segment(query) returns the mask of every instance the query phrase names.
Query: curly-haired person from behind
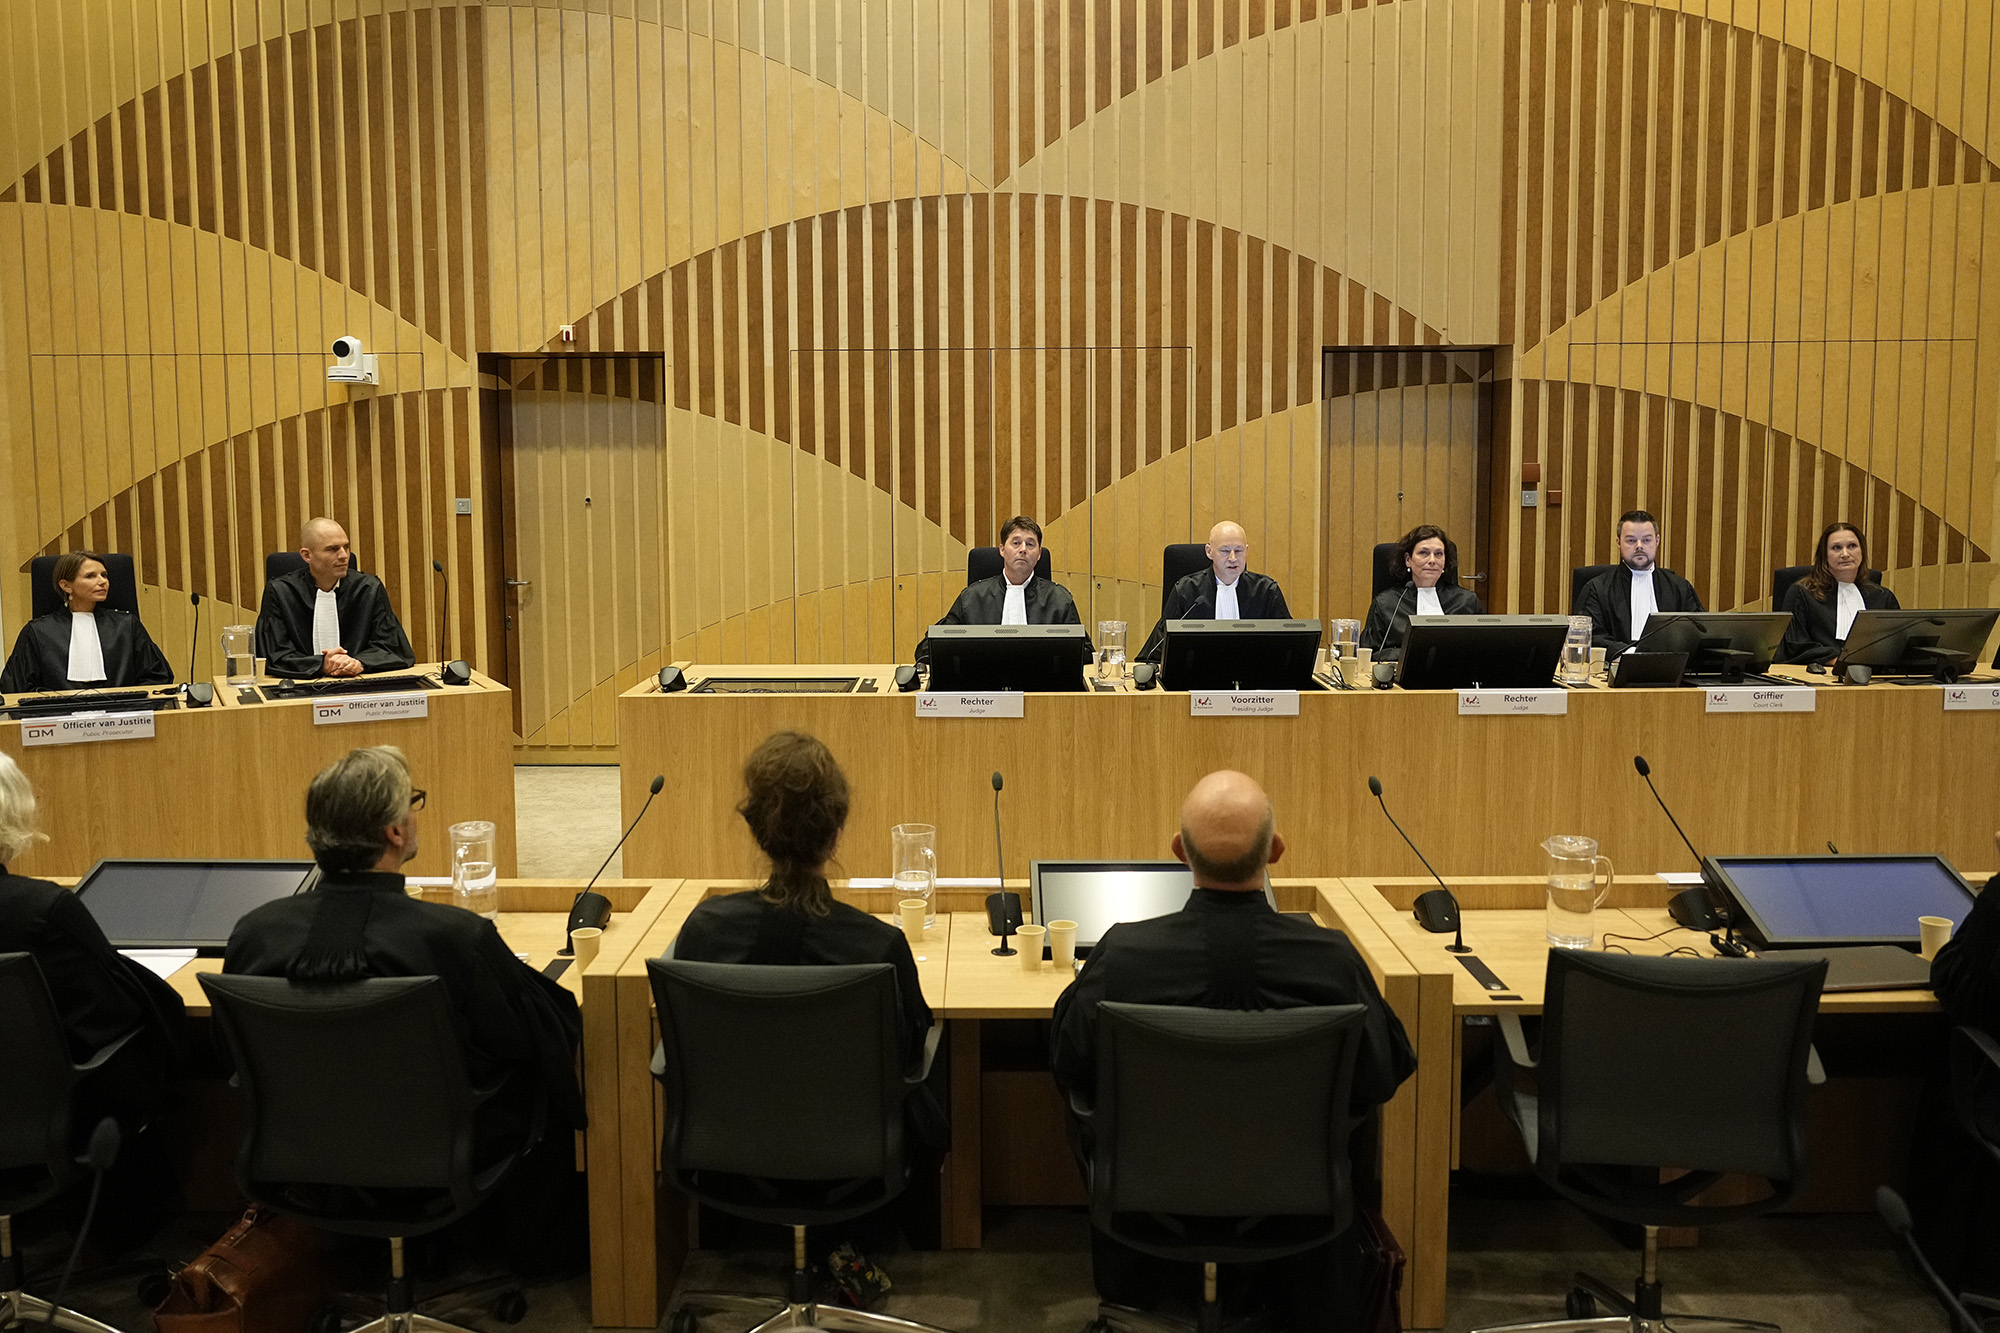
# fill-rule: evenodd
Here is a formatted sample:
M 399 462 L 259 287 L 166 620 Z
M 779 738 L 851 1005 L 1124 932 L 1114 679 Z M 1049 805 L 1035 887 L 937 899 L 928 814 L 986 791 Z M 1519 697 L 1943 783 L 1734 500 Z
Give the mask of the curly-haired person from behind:
M 895 966 L 905 1057 L 912 1067 L 920 1060 L 932 1020 L 908 941 L 899 929 L 833 897 L 825 869 L 836 852 L 850 809 L 849 781 L 826 746 L 812 736 L 785 730 L 766 738 L 747 759 L 743 770 L 745 794 L 737 809 L 771 868 L 763 886 L 705 900 L 692 911 L 671 948 L 672 957 L 688 961 L 777 965 L 837 965 L 887 962 Z M 937 1095 L 943 1061 L 939 1059 L 928 1082 L 905 1101 L 906 1127 L 914 1153 L 911 1187 L 899 1201 L 907 1230 L 927 1240 L 936 1227 L 936 1171 L 949 1137 Z M 872 1216 L 846 1228 L 857 1238 L 873 1241 L 886 1217 Z M 824 1241 L 814 1229 L 815 1253 Z

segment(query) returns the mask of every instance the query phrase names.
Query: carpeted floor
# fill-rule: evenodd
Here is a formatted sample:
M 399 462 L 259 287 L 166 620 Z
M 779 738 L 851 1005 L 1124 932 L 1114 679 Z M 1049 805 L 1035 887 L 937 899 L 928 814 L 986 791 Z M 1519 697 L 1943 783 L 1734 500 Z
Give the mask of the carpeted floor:
M 1768 1218 L 1709 1230 L 1698 1249 L 1668 1251 L 1661 1260 L 1669 1307 L 1691 1313 L 1726 1313 L 1771 1321 L 1797 1333 L 1948 1333 L 1944 1315 L 1904 1267 L 1882 1226 L 1870 1216 Z M 1087 1220 L 1071 1209 L 989 1209 L 986 1245 L 977 1252 L 900 1252 L 880 1257 L 896 1284 L 883 1306 L 886 1312 L 956 1330 L 1082 1330 L 1096 1310 L 1089 1272 Z M 1637 1268 L 1637 1255 L 1576 1210 L 1552 1198 L 1488 1197 L 1469 1187 L 1454 1191 L 1447 1324 L 1455 1333 L 1499 1321 L 1560 1318 L 1571 1273 L 1582 1268 L 1625 1290 Z M 516 770 L 521 874 L 582 878 L 592 873 L 619 833 L 617 770 L 608 768 L 524 767 Z M 168 1227 L 134 1259 L 138 1270 L 88 1274 L 74 1287 L 73 1305 L 130 1333 L 150 1327 L 149 1313 L 134 1295 L 135 1271 L 192 1258 L 229 1223 L 223 1215 L 187 1215 Z M 690 1257 L 680 1288 L 782 1293 L 784 1255 L 697 1252 Z M 532 1287 L 522 1333 L 581 1333 L 589 1327 L 589 1282 L 580 1278 Z M 64 1237 L 58 1233 L 28 1239 L 29 1272 L 61 1266 Z M 704 1319 L 704 1333 L 735 1333 L 754 1322 L 742 1315 Z

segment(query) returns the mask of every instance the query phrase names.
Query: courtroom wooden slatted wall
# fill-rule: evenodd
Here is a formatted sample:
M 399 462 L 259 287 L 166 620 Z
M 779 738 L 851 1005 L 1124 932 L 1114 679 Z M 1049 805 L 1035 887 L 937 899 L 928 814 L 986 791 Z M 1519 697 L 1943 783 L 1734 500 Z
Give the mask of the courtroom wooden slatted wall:
M 1905 604 L 1997 601 L 1994 428 L 2000 309 L 1983 278 L 1993 241 L 1994 19 L 1990 5 L 1564 0 L 937 0 L 574 0 L 496 4 L 339 0 L 21 0 L 0 13 L 7 87 L 0 127 L 0 532 L 8 635 L 26 612 L 26 560 L 79 543 L 137 554 L 147 618 L 176 661 L 186 650 L 189 591 L 208 595 L 198 670 L 214 668 L 212 627 L 254 615 L 261 557 L 322 508 L 342 516 L 428 658 L 449 651 L 505 673 L 499 389 L 478 358 L 566 351 L 661 358 L 662 522 L 675 586 L 652 643 L 636 620 L 591 622 L 590 670 L 539 680 L 541 718 L 594 719 L 535 743 L 603 752 L 607 696 L 658 660 L 896 659 L 956 590 L 965 553 L 1017 507 L 1037 512 L 1087 616 L 1151 623 L 1161 545 L 1238 516 L 1297 607 L 1360 616 L 1366 580 L 1335 554 L 1395 527 L 1328 464 L 1323 348 L 1495 348 L 1492 459 L 1477 488 L 1490 525 L 1487 601 L 1498 610 L 1563 610 L 1569 567 L 1606 557 L 1612 515 L 1635 504 L 1662 514 L 1669 557 L 1716 607 L 1758 605 L 1772 566 L 1801 560 L 1829 517 L 1859 518 Z M 353 331 L 384 357 L 379 392 L 326 386 L 327 343 Z M 441 645 L 436 557 L 459 592 Z M 1537 506 L 1520 505 L 1522 465 L 1542 469 Z

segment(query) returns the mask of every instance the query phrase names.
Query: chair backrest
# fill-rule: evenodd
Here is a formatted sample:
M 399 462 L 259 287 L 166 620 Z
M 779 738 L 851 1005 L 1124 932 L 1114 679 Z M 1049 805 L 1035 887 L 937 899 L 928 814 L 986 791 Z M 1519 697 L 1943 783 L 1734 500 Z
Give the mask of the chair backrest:
M 2000 1161 L 2000 1045 L 1989 1034 L 1975 1028 L 1961 1026 L 1954 1030 L 1951 1041 L 1951 1078 L 1954 1104 L 1964 1129 L 1996 1159 Z
M 1810 1042 L 1826 966 L 1824 961 L 1667 958 L 1554 949 L 1549 952 L 1539 1082 L 1537 1173 L 1554 1186 L 1563 1167 L 1582 1165 L 1659 1166 L 1762 1176 L 1780 1187 L 1802 1176 Z
M 1351 1111 L 1352 1085 L 1366 1010 L 1360 1005 L 1244 1011 L 1102 1002 L 1098 1012 L 1098 1075 L 1090 1168 L 1093 1221 L 1108 1233 L 1156 1254 L 1181 1248 L 1121 1220 L 1121 1214 L 1186 1219 L 1312 1218 L 1324 1224 L 1287 1231 L 1292 1243 L 1272 1245 L 1245 1233 L 1241 1250 L 1209 1234 L 1185 1252 L 1217 1260 L 1281 1255 L 1310 1247 L 1345 1229 L 1352 1211 L 1348 1140 L 1357 1122 Z
M 1772 575 L 1772 591 L 1771 610 L 1781 610 L 1785 596 L 1792 587 L 1811 572 L 1812 565 L 1793 565 L 1774 569 Z M 1870 569 L 1866 574 L 1866 581 L 1880 583 L 1882 571 Z
M 1162 614 L 1164 615 L 1166 599 L 1176 585 L 1182 578 L 1209 567 L 1212 563 L 1207 554 L 1205 543 L 1174 543 L 1164 546 L 1162 569 Z
M 1406 581 L 1408 577 L 1406 569 L 1400 566 L 1397 557 L 1398 542 L 1377 543 L 1372 550 L 1371 600 L 1385 591 Z
M 0 953 L 0 1069 L 5 1071 L 6 1094 L 0 1097 L 0 1217 L 25 1212 L 59 1193 L 76 1173 L 76 1166 L 71 1149 L 71 1093 L 77 1076 L 69 1058 L 57 1011 L 38 962 L 28 953 Z
M 306 569 L 306 561 L 296 550 L 267 553 L 265 560 L 265 580 L 269 582 L 285 574 Z M 359 571 L 361 567 L 357 559 L 350 550 L 349 565 L 350 571 Z
M 1592 581 L 1616 568 L 1616 563 L 1584 565 L 1573 569 L 1570 604 L 1570 612 L 1574 615 L 1583 589 Z
M 967 586 L 987 578 L 996 577 L 1002 574 L 1004 566 L 999 547 L 995 545 L 969 548 L 967 564 Z M 1047 547 L 1042 547 L 1034 575 L 1044 579 L 1050 579 L 1052 565 L 1050 552 Z
M 661 1032 L 666 1115 L 662 1164 L 686 1181 L 692 1173 L 717 1172 L 772 1181 L 876 1180 L 900 1190 L 904 1174 L 902 1027 L 893 965 L 776 966 L 651 959 L 647 965 Z M 786 1087 L 811 1095 L 787 1095 Z
M 124 611 L 135 616 L 139 614 L 138 588 L 135 564 L 131 554 L 101 553 L 96 557 L 104 563 L 110 584 L 104 606 L 109 609 Z M 68 603 L 54 586 L 53 577 L 59 556 L 41 555 L 30 560 L 31 614 L 36 617 L 67 609 Z
M 367 1235 L 421 1234 L 472 1208 L 482 1192 L 474 1180 L 474 1112 L 492 1089 L 476 1090 L 470 1084 L 464 1047 L 443 981 L 434 976 L 374 978 L 331 985 L 302 985 L 280 978 L 204 973 L 199 977 L 227 1043 L 250 1119 L 238 1161 L 239 1181 L 251 1199 L 316 1218 L 332 1229 Z M 424 1192 L 432 1198 L 419 1210 L 426 1218 L 444 1202 L 450 1209 L 436 1224 L 404 1229 L 413 1217 L 404 1211 L 338 1216 L 299 1208 L 287 1195 L 298 1185 Z

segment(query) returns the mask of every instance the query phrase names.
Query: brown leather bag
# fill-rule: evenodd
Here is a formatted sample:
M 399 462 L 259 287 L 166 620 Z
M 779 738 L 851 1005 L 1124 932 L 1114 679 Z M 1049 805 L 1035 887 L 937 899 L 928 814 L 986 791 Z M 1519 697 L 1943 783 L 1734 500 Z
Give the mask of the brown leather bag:
M 153 1314 L 158 1333 L 302 1333 L 332 1287 L 331 1267 L 323 1252 L 320 1232 L 308 1224 L 260 1205 L 252 1207 L 225 1235 L 174 1275 L 167 1297 Z

